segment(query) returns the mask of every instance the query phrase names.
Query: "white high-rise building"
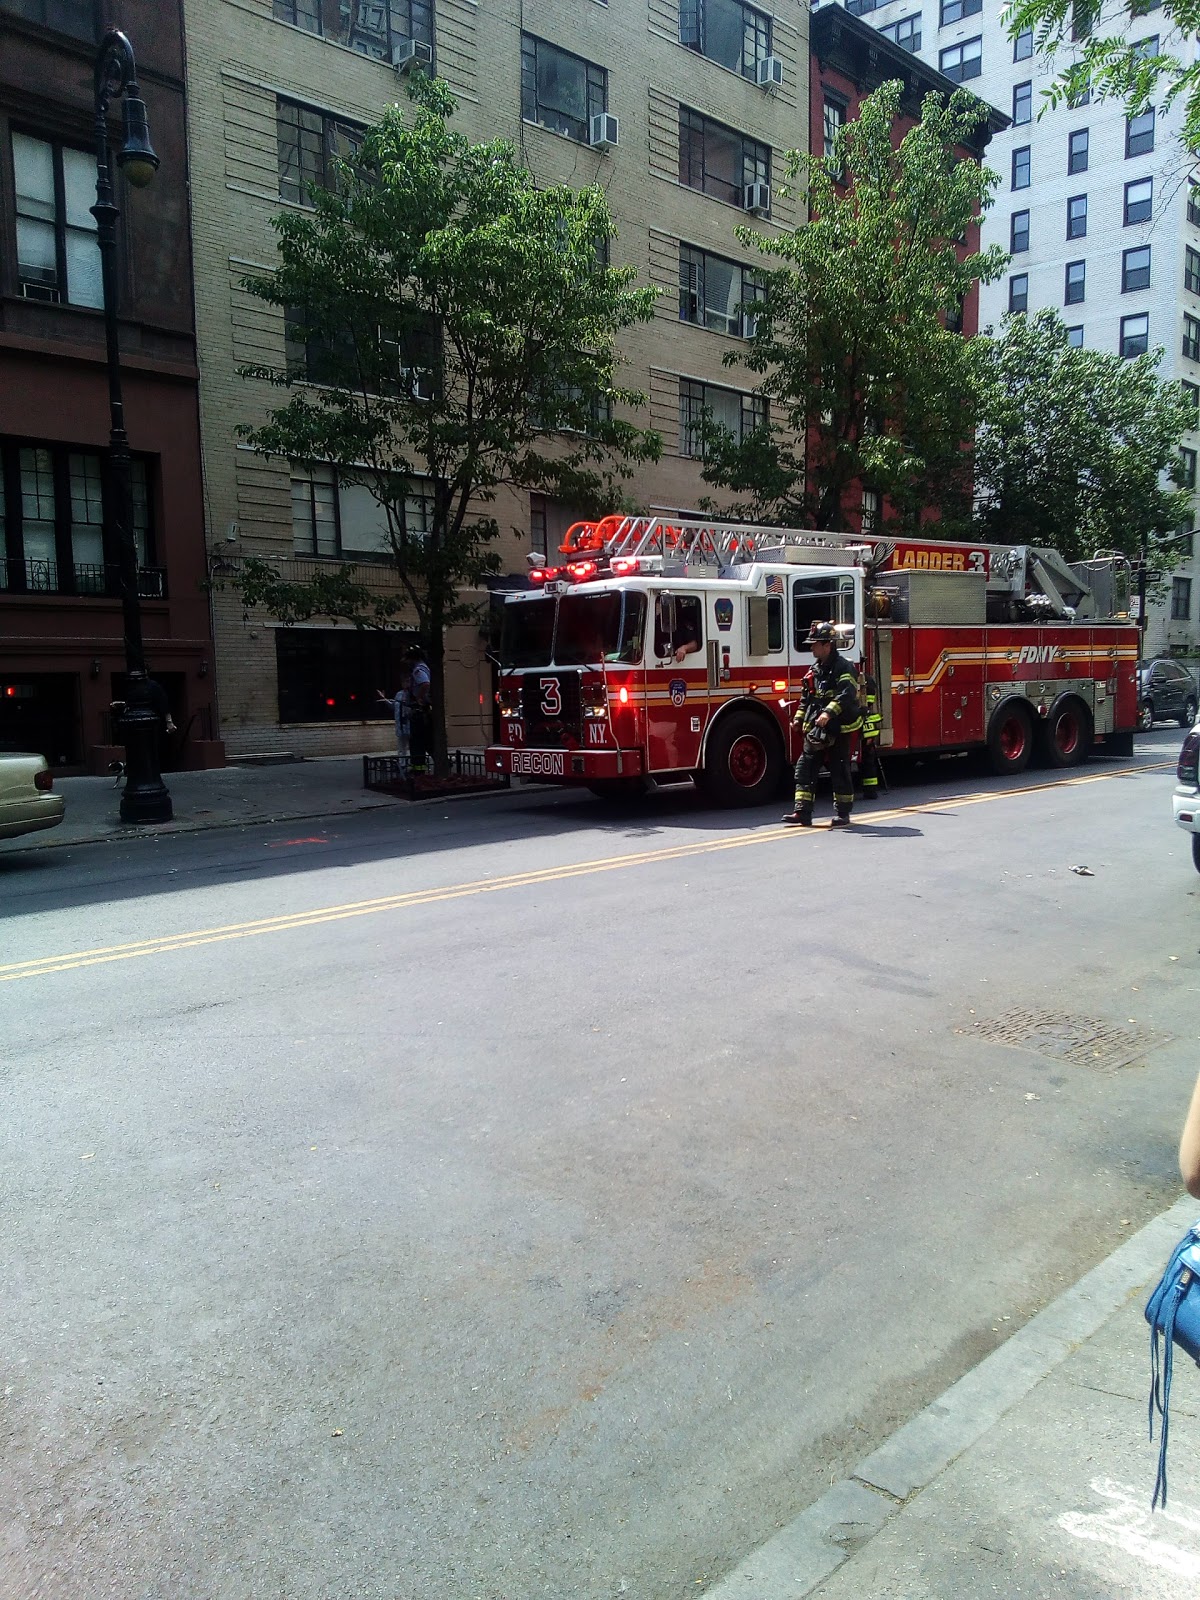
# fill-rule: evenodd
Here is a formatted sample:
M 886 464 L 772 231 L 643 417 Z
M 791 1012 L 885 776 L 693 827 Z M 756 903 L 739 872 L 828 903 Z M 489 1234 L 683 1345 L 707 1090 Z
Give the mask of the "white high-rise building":
M 1200 190 L 1189 183 L 1191 166 L 1178 140 L 1179 108 L 1128 119 L 1122 104 L 1109 100 L 1051 107 L 1044 96 L 1056 73 L 1034 51 L 1031 35 L 1010 39 L 998 0 L 845 0 L 847 9 L 1013 118 L 1011 127 L 993 137 L 985 160 L 1001 177 L 981 233 L 982 246 L 998 243 L 1013 256 L 1005 278 L 980 288 L 980 327 L 997 326 L 1006 311 L 1056 307 L 1081 345 L 1130 354 L 1162 346 L 1162 374 L 1179 380 L 1200 408 Z M 1200 653 L 1200 567 L 1190 533 L 1178 541 L 1179 560 L 1160 599 L 1148 605 L 1146 655 Z M 1127 28 L 1130 47 L 1153 50 L 1164 27 L 1159 0 L 1135 2 Z M 1200 434 L 1185 440 L 1184 465 L 1195 487 Z

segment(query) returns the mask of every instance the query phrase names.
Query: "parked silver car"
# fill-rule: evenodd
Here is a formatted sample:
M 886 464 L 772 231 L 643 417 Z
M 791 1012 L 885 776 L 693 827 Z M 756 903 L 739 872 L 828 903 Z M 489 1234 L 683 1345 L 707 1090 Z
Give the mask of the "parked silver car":
M 0 752 L 0 838 L 6 838 L 56 826 L 63 821 L 65 810 L 64 796 L 53 792 L 53 779 L 47 761 L 40 754 Z
M 1200 769 L 1200 723 L 1188 733 L 1181 750 L 1177 766 L 1177 783 L 1173 797 L 1173 807 L 1176 824 L 1191 833 L 1193 863 L 1200 872 Z

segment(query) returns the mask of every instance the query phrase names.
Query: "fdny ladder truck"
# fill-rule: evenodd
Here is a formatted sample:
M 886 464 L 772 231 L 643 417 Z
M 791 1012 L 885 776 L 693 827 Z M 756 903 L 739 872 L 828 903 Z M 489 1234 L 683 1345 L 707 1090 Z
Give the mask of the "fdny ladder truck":
M 1117 755 L 1132 752 L 1139 631 L 1130 611 L 1130 564 L 1114 553 L 1070 565 L 1051 549 L 869 537 L 656 517 L 613 517 L 569 528 L 555 566 L 540 565 L 530 573 L 531 590 L 508 595 L 503 606 L 497 695 L 499 741 L 486 751 L 490 771 L 579 786 L 611 798 L 690 775 L 718 805 L 752 805 L 774 798 L 802 742 L 791 716 L 813 658 L 806 642 L 813 621 L 833 621 L 842 653 L 876 682 L 884 750 L 920 754 L 986 749 L 997 773 L 1020 773 L 1034 756 L 1055 768 L 1080 763 L 1095 746 Z

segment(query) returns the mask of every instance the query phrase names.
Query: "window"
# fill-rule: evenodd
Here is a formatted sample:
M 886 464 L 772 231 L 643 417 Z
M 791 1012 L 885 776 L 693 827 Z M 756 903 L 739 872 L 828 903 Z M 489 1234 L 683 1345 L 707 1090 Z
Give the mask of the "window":
M 1137 18 L 1149 15 L 1152 11 L 1160 8 L 1163 0 L 1129 0 L 1129 13 L 1132 18 Z
M 1030 80 L 1014 85 L 1012 93 L 1012 121 L 1014 125 L 1029 124 L 1032 120 L 1032 85 Z
M 97 37 L 95 0 L 0 0 L 0 12 L 7 12 L 64 34 L 94 43 Z
M 1067 263 L 1065 270 L 1064 304 L 1068 305 L 1081 303 L 1085 300 L 1086 277 L 1086 261 L 1079 260 Z
M 1009 280 L 1009 291 L 1008 308 L 1011 313 L 1024 312 L 1028 309 L 1028 274 L 1022 273 L 1011 276 Z
M 523 119 L 580 142 L 588 143 L 591 117 L 607 110 L 607 72 L 602 68 L 531 35 L 522 34 L 521 112 Z
M 882 27 L 878 31 L 901 47 L 912 53 L 920 51 L 922 42 L 921 16 L 917 14 Z
M 553 559 L 552 553 L 558 549 L 568 530 L 574 523 L 585 519 L 585 515 L 578 506 L 569 504 L 537 492 L 531 492 L 529 497 L 530 505 L 530 548 L 545 558 Z
M 1127 159 L 1153 151 L 1155 143 L 1155 110 L 1151 107 L 1137 115 L 1126 119 L 1125 155 Z
M 1153 178 L 1146 178 L 1125 183 L 1124 192 L 1124 225 L 1128 226 L 1150 220 L 1152 211 L 1153 191 Z
M 881 510 L 881 496 L 879 491 L 864 487 L 861 496 L 860 530 L 863 535 L 871 535 L 878 529 Z
M 1176 480 L 1179 487 L 1190 490 L 1195 489 L 1197 481 L 1197 452 L 1193 449 L 1181 447 L 1179 451 L 1179 464 L 1176 475 Z
M 826 96 L 823 102 L 823 156 L 826 161 L 832 160 L 836 152 L 836 142 L 838 134 L 846 122 L 846 106 L 843 101 Z
M 792 588 L 793 610 L 793 644 L 796 651 L 805 652 L 809 649 L 807 642 L 812 623 L 820 621 L 832 621 L 836 624 L 852 625 L 855 621 L 854 579 L 850 576 L 829 574 L 823 576 L 801 577 L 793 580 Z
M 89 212 L 96 199 L 97 170 L 95 157 L 79 150 L 16 132 L 12 134 L 19 292 L 26 298 L 98 308 L 104 305 L 96 222 Z
M 962 82 L 978 76 L 982 73 L 982 36 L 977 36 L 960 44 L 943 49 L 939 55 L 939 68 L 945 76 L 956 82 Z
M 1149 60 L 1157 56 L 1159 51 L 1159 37 L 1155 35 L 1136 42 L 1130 46 L 1130 59 L 1135 63 Z
M 1182 397 L 1200 419 L 1200 386 L 1187 380 L 1181 380 L 1180 384 Z
M 679 264 L 680 319 L 725 334 L 743 336 L 743 320 L 752 320 L 738 309 L 742 302 L 763 298 L 763 287 L 751 272 L 739 264 L 688 245 L 681 244 Z
M 1200 362 L 1200 318 L 1185 314 L 1183 321 L 1182 355 L 1192 360 Z
M 691 380 L 680 379 L 680 454 L 690 457 L 703 457 L 702 425 L 707 412 L 713 424 L 726 429 L 738 444 L 755 429 L 765 426 L 768 420 L 767 402 L 763 398 Z
M 1033 29 L 1029 27 L 1020 30 L 1014 38 L 1013 51 L 1013 61 L 1017 62 L 1031 58 L 1033 54 Z
M 372 720 L 391 717 L 390 707 L 376 698 L 380 685 L 391 688 L 398 682 L 405 651 L 412 641 L 411 636 L 393 630 L 301 627 L 275 629 L 279 719 L 281 723 Z
M 865 15 L 876 9 L 881 0 L 846 0 L 846 8 L 849 14 L 856 16 Z
M 757 81 L 758 63 L 771 55 L 772 27 L 770 15 L 738 0 L 682 0 L 680 7 L 680 41 L 687 47 L 752 80 Z
M 1030 226 L 1030 210 L 1022 210 L 1012 213 L 1010 221 L 1010 253 L 1025 253 L 1029 248 Z
M 1067 217 L 1066 238 L 1071 239 L 1085 237 L 1087 233 L 1087 195 L 1081 195 L 1067 199 Z
M 1171 621 L 1188 621 L 1191 616 L 1191 594 L 1192 580 L 1187 577 L 1173 577 L 1172 582 L 1171 609 Z
M 1148 349 L 1148 314 L 1140 314 L 1121 318 L 1119 354 L 1125 358 L 1133 358 L 1144 354 Z
M 0 439 L 0 485 L 6 477 L 16 493 L 10 496 L 6 517 L 4 496 L 0 491 L 0 590 L 110 596 L 120 594 L 118 551 L 105 551 L 105 510 L 111 491 L 102 455 L 65 447 Z M 165 598 L 165 573 L 146 567 L 151 551 L 147 462 L 139 457 L 131 462 L 132 524 L 141 579 L 138 590 L 144 598 Z
M 1082 129 L 1071 132 L 1069 136 L 1068 173 L 1073 174 L 1088 170 L 1089 158 L 1089 129 Z
M 1143 246 L 1123 251 L 1122 268 L 1122 293 L 1131 292 L 1148 288 L 1150 284 L 1151 260 L 1151 246 Z
M 343 480 L 332 465 L 292 463 L 291 474 L 293 547 L 296 554 L 337 559 L 349 555 L 390 559 L 393 548 L 387 512 L 365 483 Z M 431 526 L 432 502 L 428 495 L 412 492 L 404 500 L 404 532 L 412 539 L 425 539 Z
M 1187 218 L 1192 224 L 1200 226 L 1200 185 L 1193 183 L 1189 183 L 1189 188 L 1187 206 Z
M 432 0 L 359 0 L 355 3 L 328 4 L 328 0 L 273 0 L 273 14 L 275 18 L 379 60 L 392 61 L 394 50 L 409 39 L 428 45 L 432 55 L 435 42 Z
M 1185 248 L 1185 271 L 1184 278 L 1185 288 L 1191 293 L 1200 295 L 1200 252 L 1189 246 Z
M 361 143 L 362 129 L 326 113 L 277 97 L 277 137 L 280 197 L 305 206 L 310 203 L 309 188 L 336 189 L 338 163 L 352 160 Z
M 939 26 L 945 26 L 951 23 L 958 21 L 967 16 L 977 14 L 982 11 L 982 0 L 941 0 Z
M 1069 109 L 1078 109 L 1091 103 L 1091 85 L 1090 76 L 1082 66 L 1076 65 L 1069 69 L 1066 102 Z
M 1067 343 L 1070 348 L 1082 348 L 1084 344 L 1084 329 L 1082 325 L 1075 325 L 1067 328 Z
M 680 183 L 741 208 L 745 185 L 770 181 L 770 148 L 750 138 L 685 107 L 680 107 Z
M 1091 36 L 1099 8 L 1098 0 L 1072 0 L 1071 11 L 1072 20 L 1071 39 L 1076 42 L 1086 39 Z
M 1011 187 L 1014 191 L 1030 187 L 1030 146 L 1015 148 L 1012 153 L 1011 182 Z
M 703 645 L 705 636 L 703 618 L 704 604 L 699 596 L 677 594 L 675 598 L 673 625 L 669 626 L 667 609 L 661 597 L 655 607 L 654 652 L 659 659 L 669 658 L 681 644 Z M 556 660 L 562 660 L 556 647 Z

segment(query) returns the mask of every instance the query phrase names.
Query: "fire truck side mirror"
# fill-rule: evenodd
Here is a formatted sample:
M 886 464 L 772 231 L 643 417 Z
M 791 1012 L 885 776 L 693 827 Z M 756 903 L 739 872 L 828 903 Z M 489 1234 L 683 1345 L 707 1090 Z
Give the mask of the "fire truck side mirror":
M 663 591 L 658 596 L 656 605 L 657 611 L 657 631 L 667 658 L 673 654 L 675 636 L 677 629 L 676 597 L 669 591 Z

